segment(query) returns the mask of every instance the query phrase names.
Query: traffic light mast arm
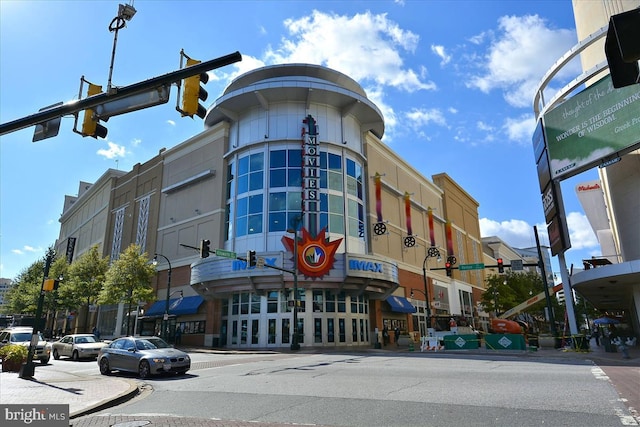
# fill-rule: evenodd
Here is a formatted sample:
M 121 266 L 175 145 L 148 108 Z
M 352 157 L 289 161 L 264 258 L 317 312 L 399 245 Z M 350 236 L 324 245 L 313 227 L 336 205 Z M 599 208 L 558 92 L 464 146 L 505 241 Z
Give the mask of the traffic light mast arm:
M 228 65 L 243 60 L 239 51 L 234 53 L 156 77 L 121 88 L 112 88 L 111 93 L 103 93 L 75 101 L 70 101 L 60 106 L 9 122 L 0 125 L 0 136 L 60 117 L 96 107 L 104 103 L 126 98 L 140 93 L 144 93 L 163 85 L 169 85 L 180 81 L 185 78 Z
M 523 263 L 522 266 L 527 267 L 538 267 L 541 266 L 537 263 Z M 432 268 L 428 269 L 431 271 L 440 270 L 446 270 L 446 267 L 437 267 L 436 268 Z M 498 264 L 494 265 L 484 265 L 484 268 L 498 268 Z M 503 264 L 503 267 L 507 268 L 507 267 L 511 268 L 511 264 Z M 456 269 L 460 269 L 457 267 L 453 267 L 453 266 L 449 268 L 453 270 Z

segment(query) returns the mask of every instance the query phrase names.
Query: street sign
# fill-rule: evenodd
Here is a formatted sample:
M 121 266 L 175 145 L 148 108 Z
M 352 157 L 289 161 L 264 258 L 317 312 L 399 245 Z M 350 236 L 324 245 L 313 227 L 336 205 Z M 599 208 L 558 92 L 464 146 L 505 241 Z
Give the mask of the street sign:
M 220 249 L 216 249 L 215 251 L 215 255 L 218 256 L 222 257 L 235 259 L 237 258 L 237 254 L 234 252 Z
M 521 259 L 517 259 L 515 260 L 511 260 L 510 263 L 511 270 L 516 271 L 522 271 L 523 269 L 523 262 Z
M 459 270 L 462 271 L 469 270 L 473 270 L 484 269 L 485 267 L 484 263 L 477 263 L 473 264 L 463 264 L 459 265 Z

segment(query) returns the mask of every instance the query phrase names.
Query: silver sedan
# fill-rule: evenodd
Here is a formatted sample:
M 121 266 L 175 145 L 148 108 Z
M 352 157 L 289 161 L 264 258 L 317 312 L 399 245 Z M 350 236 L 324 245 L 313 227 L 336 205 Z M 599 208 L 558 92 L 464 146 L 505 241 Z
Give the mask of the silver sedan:
M 97 357 L 101 348 L 107 345 L 107 343 L 100 341 L 92 334 L 69 334 L 51 344 L 54 359 L 58 360 L 61 357 L 71 357 L 73 360 L 88 359 Z
M 170 373 L 185 374 L 190 368 L 191 360 L 188 354 L 180 350 L 174 348 L 159 337 L 149 336 L 147 337 L 123 337 L 115 340 L 101 349 L 98 358 L 98 363 L 101 374 L 108 375 L 114 370 L 137 373 L 140 378 L 145 378 L 155 374 Z

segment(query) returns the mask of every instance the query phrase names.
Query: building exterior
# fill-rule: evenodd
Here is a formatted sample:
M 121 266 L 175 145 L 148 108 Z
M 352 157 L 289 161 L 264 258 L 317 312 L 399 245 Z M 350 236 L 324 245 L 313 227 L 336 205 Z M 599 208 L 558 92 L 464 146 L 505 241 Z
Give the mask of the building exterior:
M 601 246 L 602 256 L 584 260 L 584 270 L 574 273 L 570 280 L 573 288 L 604 313 L 623 314 L 623 321 L 631 334 L 637 334 L 640 329 L 640 218 L 637 214 L 640 204 L 640 151 L 637 144 L 632 143 L 631 150 L 602 164 L 598 171 L 600 180 L 581 183 L 576 187 L 576 191 Z M 579 43 L 548 72 L 549 77 L 565 65 L 571 57 L 579 56 L 584 73 L 574 80 L 577 84 L 586 83 L 586 91 L 601 84 L 608 74 L 604 44 L 610 17 L 640 7 L 640 0 L 624 0 L 593 2 L 573 0 L 573 6 Z M 550 105 L 545 105 L 541 111 L 537 102 L 533 102 L 537 118 L 562 105 L 561 103 L 571 99 L 570 95 L 576 87 L 570 84 L 553 97 Z M 625 128 L 616 122 L 607 139 L 614 141 L 619 138 Z M 629 109 L 637 113 L 638 109 L 637 102 L 630 104 Z M 545 85 L 550 81 L 543 79 Z M 633 86 L 629 90 L 636 91 Z
M 54 249 L 56 253 L 70 260 L 74 260 L 97 245 L 100 252 L 104 254 L 108 253 L 105 244 L 110 213 L 111 193 L 119 177 L 124 176 L 125 172 L 112 169 L 108 169 L 94 184 L 80 181 L 77 196 L 66 195 L 64 200 L 63 211 L 60 217 L 60 232 Z M 72 330 L 80 332 L 90 332 L 90 326 L 78 323 L 87 319 L 86 313 L 87 307 L 83 307 L 81 312 L 77 312 L 73 314 L 62 311 L 53 314 L 52 324 L 48 323 L 46 328 L 53 330 Z M 91 321 L 95 321 L 94 313 Z
M 163 161 L 162 183 L 160 187 L 156 251 L 159 255 L 158 302 L 148 308 L 140 323 L 147 332 L 157 327 L 166 299 L 179 315 L 170 310 L 171 331 L 180 328 L 183 343 L 234 348 L 304 346 L 366 346 L 383 341 L 382 330 L 400 328 L 404 334 L 440 327 L 436 321 L 427 326 L 427 296 L 430 302 L 429 315 L 456 316 L 471 324 L 480 321 L 477 306 L 484 284 L 484 271 L 455 271 L 447 278 L 442 260 L 454 256 L 460 264 L 483 262 L 476 201 L 445 174 L 435 175 L 430 182 L 380 141 L 385 129 L 382 114 L 356 82 L 341 73 L 322 67 L 302 63 L 263 67 L 236 78 L 208 111 L 203 132 L 161 153 Z M 255 251 L 258 265 L 252 267 L 246 260 L 247 251 Z M 211 255 L 200 259 L 200 247 L 207 239 Z M 172 282 L 167 292 L 169 268 Z
M 12 285 L 12 279 L 0 278 L 0 314 L 12 314 L 10 313 L 6 313 L 6 306 L 5 308 L 6 296 L 7 292 L 11 289 Z

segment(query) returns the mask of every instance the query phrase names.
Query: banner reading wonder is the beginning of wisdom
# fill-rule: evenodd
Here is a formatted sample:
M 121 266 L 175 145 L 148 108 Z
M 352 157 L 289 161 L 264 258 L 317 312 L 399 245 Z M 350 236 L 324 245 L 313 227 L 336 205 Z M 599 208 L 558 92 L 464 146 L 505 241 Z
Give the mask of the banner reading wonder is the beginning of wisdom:
M 560 177 L 567 178 L 602 163 L 606 159 L 611 159 L 631 150 L 636 145 L 640 146 L 640 83 L 619 89 L 614 89 L 609 75 L 570 98 L 543 116 L 543 123 L 548 149 L 551 174 L 553 180 Z

